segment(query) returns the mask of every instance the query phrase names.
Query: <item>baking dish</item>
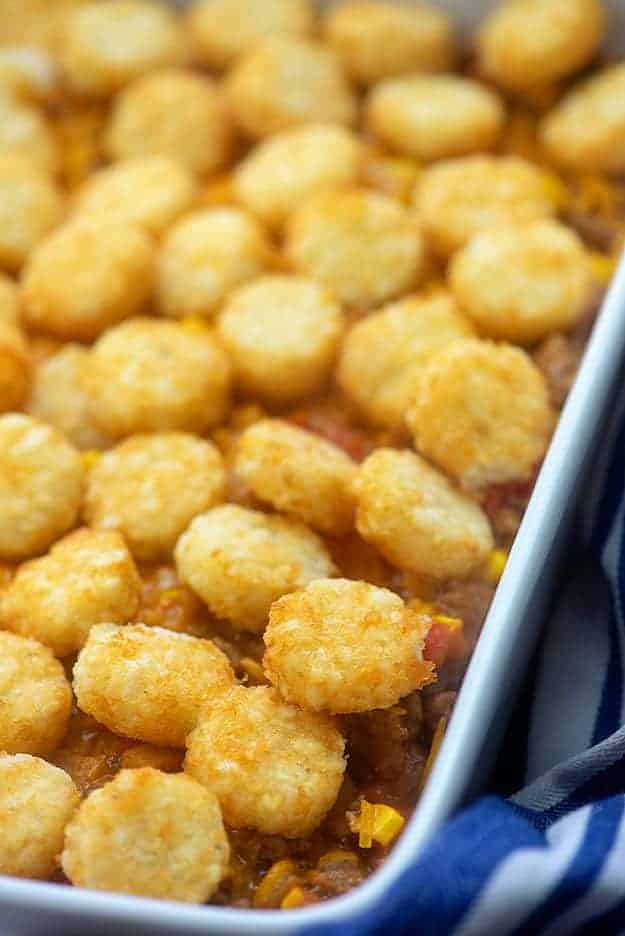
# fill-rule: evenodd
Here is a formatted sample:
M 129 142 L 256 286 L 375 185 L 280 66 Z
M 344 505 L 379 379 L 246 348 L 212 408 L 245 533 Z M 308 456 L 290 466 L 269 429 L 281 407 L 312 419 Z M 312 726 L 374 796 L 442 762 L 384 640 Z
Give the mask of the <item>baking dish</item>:
M 199 907 L 85 892 L 63 887 L 0 878 L 0 933 L 84 933 L 87 926 L 94 932 L 163 933 L 291 933 L 306 925 L 317 925 L 373 905 L 386 886 L 398 876 L 441 822 L 480 785 L 505 724 L 505 716 L 535 641 L 565 539 L 575 496 L 598 438 L 625 352 L 625 267 L 622 263 L 607 297 L 574 388 L 569 397 L 474 655 L 435 767 L 419 805 L 405 833 L 382 869 L 360 888 L 343 898 L 292 914 Z M 467 22 L 489 4 L 445 3 Z

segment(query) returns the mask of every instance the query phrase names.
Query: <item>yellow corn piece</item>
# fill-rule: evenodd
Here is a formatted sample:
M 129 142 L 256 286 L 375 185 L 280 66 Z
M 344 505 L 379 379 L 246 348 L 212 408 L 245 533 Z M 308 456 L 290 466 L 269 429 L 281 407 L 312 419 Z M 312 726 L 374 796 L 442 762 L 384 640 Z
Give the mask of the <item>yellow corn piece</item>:
M 428 755 L 419 786 L 419 794 L 423 791 L 434 764 L 437 755 L 443 740 L 447 723 L 446 717 L 441 717 L 438 722 L 430 747 Z
M 253 901 L 254 907 L 276 907 L 280 905 L 285 895 L 293 883 L 293 877 L 296 873 L 296 863 L 290 859 L 284 859 L 274 863 L 267 872 L 255 890 Z
M 97 449 L 93 449 L 82 452 L 81 456 L 83 465 L 86 470 L 89 470 L 95 466 L 99 460 L 101 456 L 101 452 Z
M 305 893 L 300 886 L 295 886 L 289 891 L 280 904 L 280 909 L 294 909 L 303 905 L 307 899 Z
M 488 577 L 493 584 L 497 584 L 502 576 L 507 561 L 508 555 L 506 551 L 502 549 L 495 549 L 490 552 L 487 561 L 487 573 Z
M 241 658 L 240 665 L 244 670 L 248 677 L 248 682 L 253 685 L 262 685 L 267 683 L 262 666 L 255 660 L 248 657 Z
M 422 614 L 433 615 L 435 610 L 433 605 L 431 602 L 425 601 L 420 598 L 413 598 L 407 603 L 410 609 Z
M 571 194 L 569 189 L 562 179 L 552 172 L 546 171 L 543 176 L 544 183 L 547 195 L 554 204 L 558 211 L 563 211 L 570 205 L 571 199 Z
M 373 837 L 375 841 L 382 845 L 387 846 L 395 839 L 401 830 L 405 821 L 403 816 L 395 809 L 390 806 L 383 804 L 376 804 L 374 807 L 375 813 Z
M 317 862 L 317 866 L 320 870 L 330 865 L 343 863 L 358 864 L 359 860 L 357 855 L 351 851 L 340 849 L 333 849 L 321 856 Z
M 462 631 L 464 624 L 463 619 L 441 614 L 435 614 L 433 617 L 434 621 L 444 626 L 448 631 L 453 632 Z
M 370 848 L 373 843 L 373 835 L 375 816 L 375 809 L 374 805 L 363 799 L 360 805 L 360 812 L 358 816 L 350 822 L 351 831 L 359 834 L 359 847 L 364 848 Z
M 615 257 L 595 251 L 588 251 L 588 262 L 593 276 L 597 282 L 603 285 L 607 285 L 610 281 L 614 273 L 616 267 L 617 261 Z
M 208 330 L 208 325 L 205 319 L 197 314 L 183 318 L 181 321 L 182 326 L 190 332 L 199 333 L 204 333 Z

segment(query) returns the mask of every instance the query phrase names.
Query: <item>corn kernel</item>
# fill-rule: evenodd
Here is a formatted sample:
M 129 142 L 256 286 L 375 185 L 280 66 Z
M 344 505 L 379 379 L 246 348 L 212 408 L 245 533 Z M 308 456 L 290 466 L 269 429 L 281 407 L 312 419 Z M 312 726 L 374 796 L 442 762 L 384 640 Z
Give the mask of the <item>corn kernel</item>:
M 463 630 L 464 624 L 463 620 L 461 618 L 440 614 L 435 614 L 433 618 L 435 622 L 445 627 L 450 632 L 454 633 Z
M 289 891 L 280 904 L 280 909 L 294 909 L 303 905 L 307 899 L 305 893 L 300 886 L 295 886 Z
M 293 877 L 296 873 L 296 866 L 294 861 L 290 859 L 283 859 L 274 863 L 267 872 L 255 890 L 253 901 L 254 907 L 275 907 L 279 906 L 293 883 Z
M 374 805 L 375 815 L 373 837 L 375 841 L 382 845 L 387 846 L 395 839 L 401 830 L 405 822 L 404 818 L 396 809 L 384 804 L 378 804 Z
M 82 462 L 85 469 L 88 470 L 92 469 L 97 463 L 101 456 L 101 452 L 96 449 L 91 449 L 93 450 L 88 450 L 81 453 Z
M 615 271 L 617 261 L 615 257 L 594 251 L 588 251 L 588 262 L 593 276 L 597 282 L 603 285 L 607 285 L 610 281 Z
M 487 562 L 487 573 L 489 578 L 493 584 L 497 584 L 501 578 L 507 561 L 508 555 L 506 551 L 502 549 L 493 549 L 489 555 Z

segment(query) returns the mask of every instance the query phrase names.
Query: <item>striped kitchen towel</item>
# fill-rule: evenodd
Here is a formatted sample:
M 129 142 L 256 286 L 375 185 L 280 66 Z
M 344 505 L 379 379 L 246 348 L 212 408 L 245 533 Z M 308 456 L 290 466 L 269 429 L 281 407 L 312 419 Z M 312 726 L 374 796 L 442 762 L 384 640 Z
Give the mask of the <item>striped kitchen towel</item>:
M 578 526 L 582 552 L 571 561 L 562 593 L 546 631 L 536 665 L 524 761 L 526 786 L 510 798 L 488 795 L 449 821 L 374 909 L 314 930 L 314 936 L 494 936 L 563 936 L 570 933 L 597 936 L 625 933 L 625 630 L 625 391 L 595 465 Z

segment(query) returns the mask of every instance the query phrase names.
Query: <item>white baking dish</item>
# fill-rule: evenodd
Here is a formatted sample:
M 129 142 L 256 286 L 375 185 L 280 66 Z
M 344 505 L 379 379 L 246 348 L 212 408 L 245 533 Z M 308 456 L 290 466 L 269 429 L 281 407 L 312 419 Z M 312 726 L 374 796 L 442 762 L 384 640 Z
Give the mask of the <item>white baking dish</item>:
M 0 876 L 0 936 L 91 936 L 177 934 L 286 936 L 306 926 L 319 925 L 373 907 L 387 886 L 397 879 L 412 861 L 427 840 L 461 803 L 479 788 L 487 772 L 506 724 L 506 718 L 537 638 L 568 531 L 578 490 L 601 438 L 601 432 L 625 358 L 625 257 L 609 289 L 576 381 L 568 399 L 467 672 L 439 755 L 421 800 L 400 841 L 381 869 L 359 888 L 340 898 L 294 912 L 248 911 L 134 898 Z M 438 0 L 439 5 L 450 10 L 464 27 L 469 27 L 493 4 L 491 0 Z M 622 53 L 625 48 L 625 4 L 620 0 L 607 0 L 613 16 L 609 50 Z

